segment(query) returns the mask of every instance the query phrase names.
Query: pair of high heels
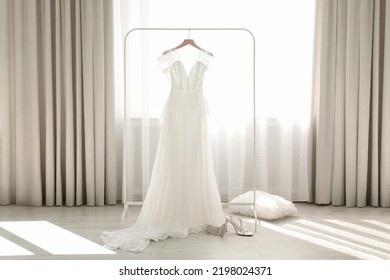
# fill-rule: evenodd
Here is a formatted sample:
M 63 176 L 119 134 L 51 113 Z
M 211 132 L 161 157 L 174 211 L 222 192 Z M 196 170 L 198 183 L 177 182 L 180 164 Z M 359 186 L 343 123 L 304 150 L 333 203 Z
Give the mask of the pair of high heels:
M 222 236 L 223 237 L 227 231 L 227 223 L 230 223 L 233 227 L 237 235 L 242 236 L 248 237 L 253 236 L 253 233 L 248 230 L 249 229 L 244 229 L 242 226 L 242 221 L 239 217 L 238 219 L 240 223 L 240 225 L 237 224 L 234 220 L 232 216 L 230 214 L 229 218 L 225 218 L 226 222 L 220 226 L 219 227 L 215 227 L 210 225 L 206 225 L 202 227 L 204 232 L 218 236 Z

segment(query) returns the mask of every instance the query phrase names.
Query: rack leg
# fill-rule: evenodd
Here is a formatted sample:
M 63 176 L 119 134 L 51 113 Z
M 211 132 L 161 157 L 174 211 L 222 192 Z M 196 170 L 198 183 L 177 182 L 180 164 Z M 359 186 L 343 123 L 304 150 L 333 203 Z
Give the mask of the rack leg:
M 254 207 L 252 205 L 251 207 L 251 212 L 252 210 L 251 216 L 252 218 L 252 214 L 253 215 L 255 227 L 255 232 L 257 232 L 257 227 L 259 222 L 257 218 L 257 214 Z
M 255 221 L 255 232 L 257 232 L 257 229 L 259 221 L 258 220 L 256 211 L 254 209 L 253 213 Z
M 127 218 L 129 213 L 128 206 L 126 203 L 124 206 L 124 210 L 122 216 L 122 221 L 126 216 Z

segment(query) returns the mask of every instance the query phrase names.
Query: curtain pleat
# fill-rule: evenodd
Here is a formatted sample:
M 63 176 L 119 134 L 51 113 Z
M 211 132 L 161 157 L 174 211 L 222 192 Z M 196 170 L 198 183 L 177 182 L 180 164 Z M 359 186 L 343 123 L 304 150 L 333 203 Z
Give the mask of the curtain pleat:
M 383 74 L 384 78 L 383 81 L 382 114 L 382 128 L 381 139 L 380 184 L 380 204 L 387 207 L 390 207 L 390 146 L 390 82 L 389 78 L 390 76 L 390 4 L 386 2 L 386 7 L 384 8 L 386 12 L 385 20 L 384 35 L 383 70 Z
M 34 2 L 15 1 L 14 4 L 15 11 L 14 15 L 15 31 L 15 36 L 14 47 L 15 51 L 14 64 L 15 70 L 14 74 L 15 92 L 15 141 L 15 157 L 17 169 L 16 170 L 16 185 L 21 187 L 16 188 L 16 204 L 27 204 L 30 200 L 33 205 L 40 205 L 41 197 L 40 147 L 39 122 L 39 107 L 37 61 L 37 41 L 36 6 Z
M 324 153 L 321 151 L 326 151 L 333 150 L 333 138 L 334 132 L 333 128 L 334 120 L 334 105 L 335 101 L 334 88 L 334 72 L 326 71 L 327 68 L 335 69 L 335 49 L 336 43 L 334 39 L 336 35 L 336 19 L 337 1 L 328 1 L 329 5 L 324 5 L 322 12 L 322 21 L 321 26 L 327 29 L 320 33 L 319 38 L 321 46 L 321 51 L 319 54 L 319 59 L 322 63 L 318 63 L 319 70 L 318 93 L 329 92 L 328 95 L 317 94 L 318 102 L 319 105 L 316 113 L 317 117 L 317 129 L 316 133 L 317 137 L 316 147 L 317 155 L 321 157 L 321 164 L 316 165 L 315 188 L 315 198 L 317 203 L 326 204 L 330 202 L 331 196 L 332 165 L 333 161 L 333 153 Z
M 95 0 L 99 5 L 93 5 L 94 13 L 95 17 L 93 19 L 93 72 L 94 104 L 94 112 L 101 112 L 101 114 L 94 114 L 94 125 L 95 129 L 94 133 L 95 139 L 95 167 L 96 189 L 96 199 L 97 203 L 102 204 L 104 203 L 104 192 L 105 176 L 104 169 L 105 155 L 104 151 L 105 143 L 105 128 L 104 124 L 105 114 L 105 97 L 104 93 L 105 91 L 104 68 L 104 52 L 103 45 L 104 47 L 103 8 L 102 0 Z
M 374 187 L 379 185 L 380 178 L 379 174 L 380 158 L 380 132 L 380 110 L 382 86 L 383 81 L 382 60 L 383 54 L 381 28 L 381 1 L 375 1 L 374 9 L 373 30 L 373 39 L 372 62 L 372 84 L 371 107 L 370 132 L 372 136 L 370 144 L 370 148 L 371 152 L 369 160 L 369 167 L 370 176 L 369 187 L 371 196 L 370 200 L 370 204 L 374 206 L 379 206 L 379 188 Z
M 366 206 L 367 202 L 368 180 L 369 176 L 368 171 L 369 145 L 369 131 L 370 109 L 371 85 L 372 60 L 373 24 L 373 1 L 362 1 L 360 9 L 360 35 L 359 72 L 359 88 L 358 121 L 358 131 L 357 136 L 358 140 L 357 153 L 357 183 L 356 188 L 357 196 L 351 205 Z
M 84 102 L 83 95 L 82 63 L 81 27 L 81 9 L 80 0 L 76 0 L 74 4 L 74 22 L 74 36 L 73 43 L 75 67 L 74 76 L 75 85 L 74 89 L 76 117 L 77 120 L 76 125 L 76 204 L 82 206 L 85 195 L 85 174 L 85 138 L 83 133 L 84 129 L 84 123 L 83 106 Z
M 346 145 L 345 161 L 346 175 L 346 181 L 345 185 L 346 191 L 346 204 L 349 205 L 353 204 L 356 199 L 357 151 L 357 138 L 358 122 L 357 117 L 358 113 L 359 95 L 359 35 L 358 31 L 359 23 L 359 1 L 348 2 L 347 15 L 347 19 L 346 66 L 346 89 L 345 87 L 346 104 L 349 104 L 345 107 L 346 123 L 345 140 L 348 145 Z
M 113 1 L 73 0 L 69 1 L 59 0 L 55 1 L 47 0 L 23 1 L 1 1 L 0 54 L 1 58 L 0 127 L 0 204 L 39 205 L 65 205 L 69 206 L 86 204 L 90 206 L 116 203 L 117 198 L 116 163 L 115 130 L 113 19 Z
M 334 120 L 338 120 L 334 124 L 334 149 L 332 175 L 333 174 L 331 185 L 333 186 L 331 193 L 331 201 L 336 204 L 341 205 L 345 199 L 345 194 L 343 186 L 345 185 L 345 151 L 346 149 L 344 140 L 345 136 L 344 132 L 346 127 L 345 122 L 345 115 L 344 110 L 346 102 L 346 98 L 343 93 L 346 87 L 346 60 L 342 59 L 338 60 L 335 59 L 335 71 L 334 75 L 335 83 L 335 111 Z M 336 22 L 337 20 L 336 35 L 336 54 L 335 52 L 336 58 L 346 56 L 347 23 L 343 19 L 347 18 L 347 2 L 343 1 L 337 1 L 337 15 Z
M 74 102 L 73 97 L 74 85 L 72 72 L 73 70 L 72 45 L 71 36 L 72 32 L 71 27 L 71 16 L 70 5 L 71 1 L 61 1 L 62 19 L 63 19 L 62 32 L 64 40 L 63 47 L 64 51 L 62 52 L 63 56 L 62 59 L 64 67 L 64 75 L 63 80 L 64 84 L 65 122 L 65 150 L 64 154 L 65 158 L 65 185 L 66 201 L 68 205 L 75 205 L 75 158 L 74 123 Z
M 0 191 L 2 195 L 0 195 L 0 204 L 9 204 L 14 197 L 13 193 L 14 179 L 13 181 L 14 176 L 10 176 L 13 170 L 14 161 L 11 160 L 11 151 L 13 147 L 11 140 L 11 123 L 2 121 L 3 120 L 8 120 L 12 117 L 11 110 L 11 96 L 5 93 L 10 92 L 12 86 L 11 79 L 11 68 L 13 65 L 10 60 L 12 50 L 9 47 L 9 43 L 12 38 L 11 37 L 14 34 L 12 22 L 9 21 L 9 12 L 11 8 L 7 6 L 4 1 L 0 3 L 0 38 L 8 37 L 10 40 L 0 40 L 0 59 L 1 63 L 0 72 L 0 131 Z
M 315 78 L 315 84 L 320 84 L 314 92 L 315 107 L 313 117 L 316 129 L 315 138 L 316 146 L 314 160 L 315 168 L 315 201 L 320 204 L 327 204 L 363 207 L 367 205 L 390 207 L 390 176 L 388 171 L 390 167 L 390 112 L 389 83 L 384 77 L 389 76 L 390 61 L 386 51 L 390 42 L 389 7 L 383 0 L 341 0 L 323 1 L 319 0 L 317 4 L 319 11 L 317 18 L 317 35 L 321 39 L 316 42 L 316 48 L 319 53 L 316 59 L 314 73 L 319 73 Z
M 94 168 L 95 164 L 94 155 L 95 150 L 94 145 L 95 145 L 94 138 L 94 126 L 93 115 L 94 111 L 93 92 L 93 58 L 92 25 L 93 27 L 92 16 L 92 2 L 87 0 L 88 1 L 81 1 L 81 16 L 82 20 L 81 25 L 82 34 L 81 35 L 83 39 L 82 44 L 82 72 L 83 80 L 84 118 L 85 154 L 86 184 L 86 190 L 90 195 L 87 199 L 87 205 L 93 204 L 95 200 L 95 172 Z
M 43 86 L 42 92 L 43 98 L 41 98 L 42 102 L 41 111 L 42 116 L 41 125 L 41 144 L 42 150 L 44 151 L 42 165 L 43 165 L 42 172 L 44 180 L 43 185 L 45 192 L 46 205 L 55 205 L 55 194 L 54 189 L 46 186 L 55 186 L 55 155 L 54 151 L 55 147 L 55 139 L 53 134 L 55 121 L 54 114 L 55 114 L 53 92 L 53 63 L 52 58 L 53 54 L 51 46 L 52 38 L 52 26 L 51 17 L 50 0 L 45 0 L 41 7 L 42 47 L 39 56 L 42 57 L 43 65 L 42 70 Z
M 116 138 L 115 124 L 116 121 L 115 116 L 115 95 L 113 94 L 115 91 L 115 82 L 112 74 L 115 70 L 114 57 L 114 21 L 112 20 L 105 20 L 104 25 L 104 58 L 105 92 L 106 92 L 104 101 L 106 110 L 105 111 L 105 117 L 104 121 L 105 129 L 105 169 L 110 171 L 105 173 L 105 185 L 116 187 L 117 185 L 117 176 L 116 172 L 117 168 L 116 147 Z M 114 14 L 113 4 L 109 1 L 103 1 L 103 19 L 110 19 L 110 15 Z M 106 187 L 105 191 L 106 203 L 113 204 L 117 202 L 117 196 L 116 192 L 110 191 Z

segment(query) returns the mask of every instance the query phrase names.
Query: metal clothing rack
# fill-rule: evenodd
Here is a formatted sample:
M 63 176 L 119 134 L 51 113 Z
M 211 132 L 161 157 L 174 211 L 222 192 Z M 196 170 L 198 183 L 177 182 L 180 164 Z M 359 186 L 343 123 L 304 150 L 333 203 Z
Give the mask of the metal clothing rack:
M 127 141 L 126 137 L 127 121 L 127 110 L 126 106 L 127 102 L 126 91 L 127 93 L 126 71 L 127 59 L 126 60 L 127 48 L 127 40 L 130 34 L 135 31 L 188 31 L 189 35 L 191 31 L 233 31 L 246 32 L 251 35 L 253 43 L 253 82 L 253 131 L 254 139 L 253 143 L 254 155 L 253 161 L 254 170 L 256 172 L 256 110 L 255 103 L 256 105 L 255 84 L 255 53 L 256 55 L 255 46 L 255 37 L 252 32 L 244 28 L 134 28 L 127 32 L 124 41 L 124 86 L 124 112 L 125 116 L 124 121 L 123 148 L 123 170 L 122 193 L 122 198 L 124 206 L 122 217 L 123 220 L 128 214 L 128 206 L 133 205 L 142 205 L 144 202 L 136 201 L 127 201 L 127 161 L 126 163 L 127 155 L 127 146 L 126 148 Z M 255 232 L 257 232 L 257 225 L 258 223 L 256 211 L 256 177 L 254 172 L 253 197 L 253 203 L 236 203 L 222 202 L 223 205 L 251 206 L 252 214 L 255 220 Z

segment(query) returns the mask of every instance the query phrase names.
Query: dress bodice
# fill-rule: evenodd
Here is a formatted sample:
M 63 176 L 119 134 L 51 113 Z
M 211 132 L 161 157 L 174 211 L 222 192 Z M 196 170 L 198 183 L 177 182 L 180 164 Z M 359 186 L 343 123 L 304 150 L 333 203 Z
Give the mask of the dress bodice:
M 162 55 L 159 60 L 161 66 L 164 71 L 169 71 L 171 78 L 171 85 L 172 89 L 184 90 L 188 90 L 201 89 L 203 86 L 203 80 L 205 71 L 208 69 L 211 60 L 211 56 L 205 52 L 199 51 L 198 55 L 192 67 L 188 74 L 185 68 L 178 52 L 179 51 L 172 51 Z

